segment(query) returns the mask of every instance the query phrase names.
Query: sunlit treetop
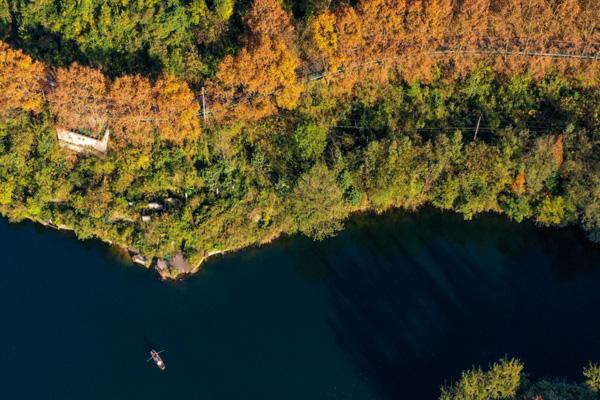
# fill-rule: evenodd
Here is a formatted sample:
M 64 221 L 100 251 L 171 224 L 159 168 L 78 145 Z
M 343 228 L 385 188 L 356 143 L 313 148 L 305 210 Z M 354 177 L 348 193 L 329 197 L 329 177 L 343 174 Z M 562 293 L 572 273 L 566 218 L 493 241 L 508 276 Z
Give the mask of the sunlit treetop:
M 40 112 L 43 104 L 43 89 L 46 75 L 44 66 L 19 50 L 13 49 L 5 43 L 0 40 L 0 114 L 19 109 L 34 112 Z

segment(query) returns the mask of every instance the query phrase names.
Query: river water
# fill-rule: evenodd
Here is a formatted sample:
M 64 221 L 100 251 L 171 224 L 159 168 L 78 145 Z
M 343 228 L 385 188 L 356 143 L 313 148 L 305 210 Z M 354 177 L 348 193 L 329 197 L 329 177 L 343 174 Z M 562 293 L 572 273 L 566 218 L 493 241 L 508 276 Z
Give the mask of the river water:
M 590 360 L 600 361 L 599 309 L 600 299 L 600 245 L 591 244 L 576 230 L 539 229 L 527 223 L 513 224 L 496 215 L 485 215 L 467 223 L 457 215 L 425 210 L 412 214 L 400 212 L 353 218 L 338 237 L 317 243 L 301 237 L 283 238 L 272 244 L 213 259 L 198 275 L 180 282 L 160 282 L 154 273 L 125 263 L 106 246 L 95 241 L 79 242 L 70 235 L 26 223 L 14 225 L 0 220 L 0 250 L 3 254 L 0 284 L 0 399 L 213 399 L 217 400 L 400 399 L 436 399 L 441 385 L 475 363 L 485 365 L 505 355 L 521 358 L 532 377 L 559 376 L 581 381 L 581 369 Z M 162 350 L 167 369 L 164 373 L 146 360 L 149 345 Z

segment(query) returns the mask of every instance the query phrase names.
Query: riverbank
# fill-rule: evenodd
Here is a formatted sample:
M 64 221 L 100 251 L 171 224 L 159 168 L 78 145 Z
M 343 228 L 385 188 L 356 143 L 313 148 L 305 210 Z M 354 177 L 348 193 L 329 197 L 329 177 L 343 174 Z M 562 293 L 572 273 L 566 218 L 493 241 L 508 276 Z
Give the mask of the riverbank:
M 200 270 L 204 263 L 208 261 L 208 259 L 217 255 L 222 255 L 233 252 L 243 250 L 245 247 L 227 250 L 214 250 L 209 252 L 196 264 L 188 271 L 184 272 L 179 271 L 171 265 L 160 268 L 158 264 L 165 261 L 161 259 L 149 259 L 137 250 L 124 243 L 116 243 L 96 236 L 92 238 L 112 247 L 117 250 L 123 255 L 127 257 L 132 264 L 155 270 L 163 280 L 177 280 L 196 273 Z M 50 220 L 41 220 L 29 219 L 30 222 L 52 229 L 59 231 L 72 232 L 75 237 L 74 228 L 64 225 L 56 225 Z M 278 238 L 278 236 L 273 238 L 266 242 L 260 243 L 260 245 L 265 245 Z M 248 246 L 249 247 L 259 245 L 259 243 Z
M 165 261 L 156 258 L 150 259 L 146 257 L 137 250 L 132 248 L 130 244 L 124 243 L 118 243 L 98 237 L 93 238 L 114 248 L 129 259 L 132 264 L 139 265 L 147 269 L 152 269 L 164 280 L 179 280 L 198 273 L 207 262 L 218 256 L 239 252 L 252 248 L 267 246 L 273 242 L 291 233 L 282 231 L 269 237 L 264 238 L 260 241 L 253 242 L 243 246 L 220 250 L 214 250 L 206 252 L 201 259 L 187 270 L 183 271 L 169 264 L 161 269 L 158 264 Z M 408 210 L 398 208 L 390 207 L 383 210 L 376 210 L 369 206 L 368 202 L 364 201 L 360 206 L 349 212 L 348 216 L 343 223 L 356 219 L 373 218 L 373 219 L 380 218 L 385 214 L 403 212 L 418 215 L 424 210 L 435 210 L 435 212 L 443 212 L 443 210 L 436 209 L 432 204 L 421 205 L 418 209 Z M 47 220 L 36 220 L 30 219 L 31 222 L 40 224 L 49 228 L 62 231 L 74 232 L 74 228 L 63 225 L 57 225 Z M 506 219 L 506 215 L 502 215 L 502 210 L 496 210 L 492 211 L 488 211 L 499 215 L 501 218 Z M 141 261 L 137 261 L 135 257 L 141 257 Z M 567 229 L 578 229 L 572 226 Z M 451 213 L 459 215 L 461 214 L 451 211 Z M 529 225 L 534 221 L 526 221 Z M 544 229 L 542 226 L 537 229 Z
M 189 267 L 184 271 L 156 257 L 151 258 L 147 257 L 128 243 L 118 243 L 95 235 L 93 239 L 98 240 L 103 243 L 114 248 L 129 259 L 132 264 L 141 266 L 147 269 L 153 269 L 164 280 L 179 280 L 199 272 L 203 265 L 215 256 L 238 252 L 249 248 L 266 246 L 285 235 L 289 235 L 290 232 L 280 231 L 258 241 L 252 242 L 242 246 L 234 247 L 227 249 L 207 251 L 200 259 L 200 261 Z M 368 214 L 381 214 L 395 210 L 390 208 L 375 213 L 375 210 L 369 208 L 368 204 L 365 200 L 361 206 L 349 211 L 345 220 Z M 74 227 L 61 224 L 57 225 L 51 220 L 27 219 L 33 223 L 39 224 L 46 227 L 60 231 L 71 232 L 77 238 L 77 234 Z M 164 267 L 159 267 L 162 262 Z
M 165 277 L 177 277 L 195 271 L 216 252 L 228 252 L 268 242 L 281 235 L 303 234 L 319 241 L 342 230 L 345 220 L 356 211 L 382 212 L 394 208 L 414 210 L 429 204 L 440 209 L 456 211 L 468 219 L 485 212 L 499 212 L 516 221 L 532 220 L 541 226 L 581 226 L 592 240 L 600 240 L 600 175 L 597 134 L 600 122 L 594 111 L 600 103 L 600 91 L 552 74 L 536 79 L 525 73 L 513 76 L 499 75 L 483 66 L 460 80 L 448 82 L 441 78 L 426 84 L 412 84 L 402 81 L 372 88 L 374 96 L 327 100 L 329 124 L 315 117 L 320 106 L 307 105 L 295 114 L 209 127 L 199 138 L 176 145 L 156 135 L 139 147 L 111 141 L 104 156 L 74 153 L 58 144 L 55 116 L 48 110 L 40 114 L 13 112 L 0 121 L 0 213 L 13 221 L 32 219 L 72 229 L 80 239 L 95 237 L 133 251 L 144 265 L 161 259 Z M 477 136 L 469 130 L 472 115 L 484 115 Z M 366 128 L 353 129 L 349 119 L 365 120 Z M 312 100 L 325 101 L 315 85 Z M 465 104 L 465 92 L 476 90 Z

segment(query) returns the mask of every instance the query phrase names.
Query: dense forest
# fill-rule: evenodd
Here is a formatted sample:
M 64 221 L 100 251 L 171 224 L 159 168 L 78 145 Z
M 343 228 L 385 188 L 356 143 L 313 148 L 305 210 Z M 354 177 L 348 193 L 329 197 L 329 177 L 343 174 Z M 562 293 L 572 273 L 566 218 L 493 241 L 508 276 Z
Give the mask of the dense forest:
M 517 221 L 530 219 L 543 226 L 581 225 L 591 239 L 600 242 L 600 10 L 592 0 L 363 0 L 348 2 L 329 1 L 141 0 L 0 0 L 0 212 L 12 220 L 30 219 L 71 228 L 80 238 L 97 237 L 124 247 L 134 247 L 149 257 L 169 258 L 180 251 L 194 265 L 211 253 L 267 242 L 281 234 L 298 232 L 320 239 L 337 232 L 351 212 L 370 210 L 381 212 L 394 206 L 413 209 L 426 204 L 461 213 L 468 219 L 481 212 L 500 212 Z M 79 154 L 59 146 L 55 131 L 59 127 L 97 138 L 107 127 L 112 134 L 107 155 Z M 159 211 L 148 210 L 148 202 L 163 203 L 166 198 L 174 201 Z
M 453 384 L 441 387 L 441 394 L 438 400 L 596 400 L 600 391 L 600 365 L 591 363 L 583 369 L 583 376 L 586 380 L 582 383 L 573 383 L 559 379 L 551 379 L 531 380 L 524 372 L 524 365 L 517 359 L 503 359 L 491 365 L 488 370 L 483 370 L 479 367 L 463 372 L 459 380 Z

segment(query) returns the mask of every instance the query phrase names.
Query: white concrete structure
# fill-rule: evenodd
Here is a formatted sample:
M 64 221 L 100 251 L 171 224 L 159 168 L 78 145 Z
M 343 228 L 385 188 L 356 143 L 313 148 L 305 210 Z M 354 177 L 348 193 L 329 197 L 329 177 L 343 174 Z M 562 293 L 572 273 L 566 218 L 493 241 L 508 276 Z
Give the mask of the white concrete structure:
M 161 204 L 157 202 L 150 202 L 149 204 L 148 202 L 147 208 L 148 210 L 161 211 L 164 209 L 164 206 Z
M 88 151 L 102 153 L 106 153 L 110 134 L 109 130 L 107 128 L 101 141 L 96 139 L 57 127 L 56 130 L 59 143 L 62 147 L 66 147 L 79 153 Z

